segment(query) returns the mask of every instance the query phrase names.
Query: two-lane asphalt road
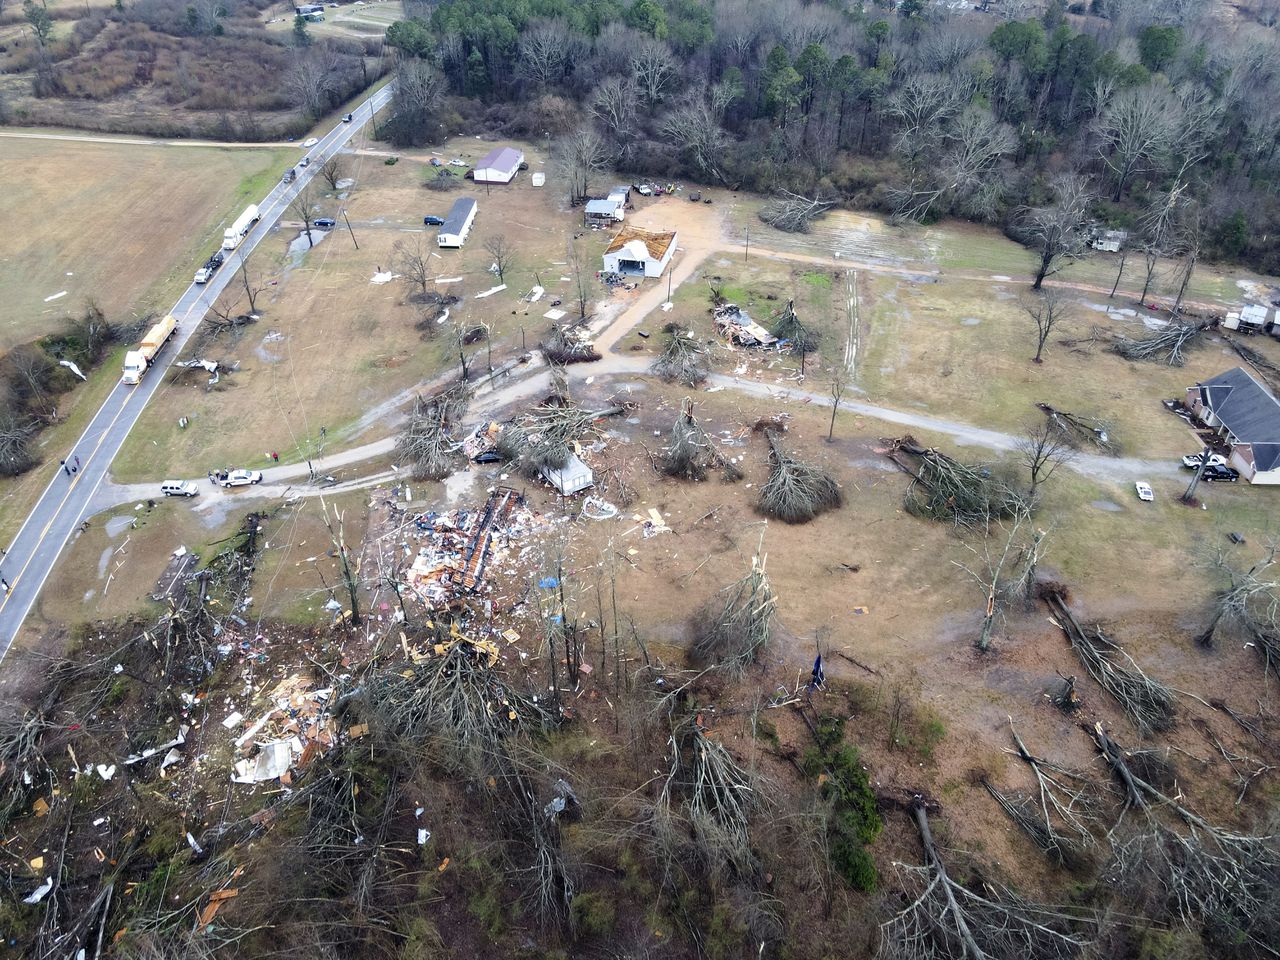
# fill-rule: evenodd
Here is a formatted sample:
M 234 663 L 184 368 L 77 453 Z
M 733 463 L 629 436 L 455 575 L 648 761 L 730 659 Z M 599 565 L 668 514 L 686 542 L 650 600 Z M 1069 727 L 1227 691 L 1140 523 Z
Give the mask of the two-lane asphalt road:
M 103 481 L 115 456 L 174 360 L 227 284 L 238 281 L 236 274 L 242 262 L 273 227 L 299 192 L 309 183 L 325 159 L 342 148 L 391 99 L 393 85 L 388 83 L 354 110 L 352 123 L 339 123 L 306 153 L 312 160 L 292 184 L 278 183 L 259 204 L 260 220 L 208 284 L 190 286 L 170 311 L 179 323 L 173 339 L 162 350 L 152 368 L 135 387 L 118 382 L 72 449 L 65 452 L 69 464 L 79 457 L 79 470 L 71 477 L 55 462 L 40 467 L 54 475 L 0 561 L 0 574 L 9 582 L 9 589 L 0 599 L 0 660 L 4 657 L 67 541 L 81 523 L 95 491 Z

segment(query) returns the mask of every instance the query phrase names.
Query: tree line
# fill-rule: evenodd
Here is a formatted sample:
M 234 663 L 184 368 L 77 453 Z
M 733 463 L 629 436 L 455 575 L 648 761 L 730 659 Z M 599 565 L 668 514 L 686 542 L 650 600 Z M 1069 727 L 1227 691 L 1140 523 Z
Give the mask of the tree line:
M 555 139 L 562 150 L 651 176 L 679 177 L 764 192 L 822 196 L 920 223 L 954 216 L 1016 229 L 1029 210 L 1052 206 L 1064 182 L 1075 204 L 1080 183 L 1087 219 L 1136 234 L 1161 257 L 1231 259 L 1271 273 L 1280 268 L 1274 185 L 1280 131 L 1280 60 L 1274 35 L 1255 21 L 1224 24 L 1198 3 L 1147 0 L 1098 0 L 1070 5 L 1054 0 L 1040 16 L 1011 20 L 973 11 L 954 12 L 915 2 L 853 9 L 795 0 L 761 6 L 744 0 L 595 0 L 577 5 L 564 0 L 408 0 L 407 18 L 388 29 L 386 43 L 397 51 L 401 86 L 386 134 L 399 145 L 435 141 L 479 123 L 508 135 Z M 1246 9 L 1266 19 L 1266 4 Z

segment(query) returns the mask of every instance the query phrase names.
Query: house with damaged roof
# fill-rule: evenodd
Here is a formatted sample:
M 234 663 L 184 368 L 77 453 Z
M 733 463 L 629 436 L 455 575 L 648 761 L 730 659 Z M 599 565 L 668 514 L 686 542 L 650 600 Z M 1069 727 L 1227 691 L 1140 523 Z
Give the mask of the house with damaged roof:
M 676 248 L 677 236 L 676 232 L 664 233 L 648 231 L 626 225 L 616 235 L 603 254 L 603 271 L 629 276 L 660 277 L 670 262 Z
M 1186 404 L 1205 426 L 1212 429 L 1230 445 L 1229 463 L 1253 484 L 1280 484 L 1280 403 L 1271 392 L 1242 367 L 1237 367 L 1187 389 Z

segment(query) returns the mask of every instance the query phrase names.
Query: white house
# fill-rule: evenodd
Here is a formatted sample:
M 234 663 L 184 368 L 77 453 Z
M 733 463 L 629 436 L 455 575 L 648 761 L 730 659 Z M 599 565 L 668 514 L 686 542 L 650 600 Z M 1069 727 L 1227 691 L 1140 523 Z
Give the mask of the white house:
M 652 278 L 660 277 L 670 262 L 677 245 L 677 236 L 676 232 L 660 233 L 647 231 L 628 226 L 620 230 L 603 254 L 603 270 L 607 272 Z
M 1280 402 L 1245 369 L 1238 367 L 1187 389 L 1186 404 L 1206 426 L 1213 429 L 1231 445 L 1230 464 L 1253 484 L 1280 484 Z
M 573 495 L 593 485 L 593 470 L 575 455 L 570 454 L 568 461 L 561 468 L 543 467 L 540 473 L 561 495 Z
M 439 229 L 437 239 L 438 246 L 444 248 L 461 248 L 466 241 L 477 214 L 478 206 L 475 200 L 470 198 L 459 198 L 454 203 L 444 223 Z
M 525 159 L 523 152 L 511 147 L 495 148 L 477 163 L 473 170 L 472 179 L 477 183 L 504 184 L 509 183 L 514 179 Z

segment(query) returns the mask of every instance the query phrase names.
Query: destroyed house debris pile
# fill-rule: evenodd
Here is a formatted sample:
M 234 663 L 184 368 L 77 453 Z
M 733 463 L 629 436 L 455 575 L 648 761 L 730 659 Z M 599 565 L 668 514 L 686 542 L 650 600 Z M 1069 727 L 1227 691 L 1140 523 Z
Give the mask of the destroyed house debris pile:
M 540 523 L 540 517 L 527 507 L 523 494 L 510 488 L 494 487 L 482 509 L 420 514 L 404 527 L 403 550 L 412 551 L 416 542 L 416 554 L 406 574 L 406 581 L 413 595 L 429 609 L 442 610 L 464 605 L 469 597 L 485 591 L 487 577 L 497 562 L 508 559 L 513 544 L 533 531 Z
M 733 344 L 744 347 L 756 347 L 773 346 L 778 344 L 778 338 L 771 334 L 752 319 L 748 314 L 735 304 L 724 303 L 717 306 L 713 312 L 714 321 L 717 329 L 724 338 Z

